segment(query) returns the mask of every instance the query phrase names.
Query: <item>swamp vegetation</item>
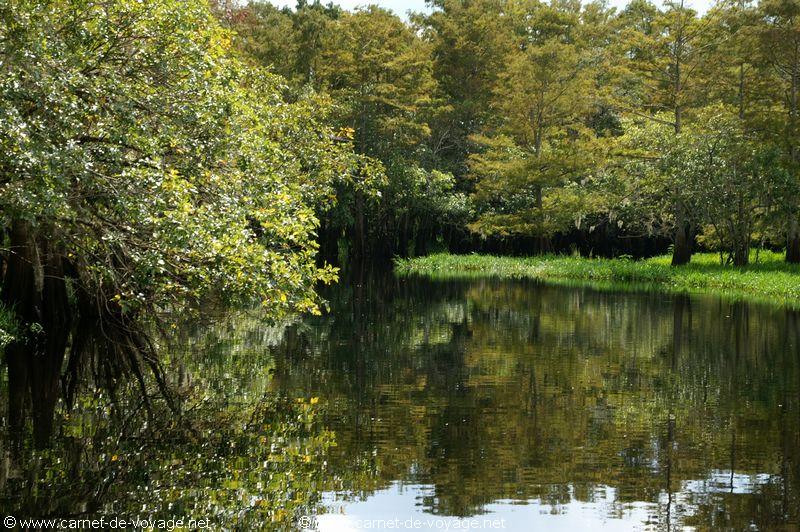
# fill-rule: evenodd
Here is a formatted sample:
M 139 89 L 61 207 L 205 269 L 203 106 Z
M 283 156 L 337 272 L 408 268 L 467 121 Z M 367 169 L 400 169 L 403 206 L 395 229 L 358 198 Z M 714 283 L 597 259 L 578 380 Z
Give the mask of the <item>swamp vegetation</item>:
M 722 254 L 696 253 L 690 266 L 672 267 L 668 255 L 639 260 L 627 258 L 606 259 L 545 255 L 529 257 L 508 257 L 484 255 L 461 255 L 435 254 L 423 257 L 395 260 L 395 271 L 402 276 L 423 276 L 434 279 L 483 278 L 526 278 L 552 282 L 570 282 L 598 287 L 604 285 L 614 289 L 648 289 L 682 293 L 691 292 L 711 293 L 731 298 L 767 301 L 794 307 L 800 306 L 800 266 L 784 262 L 782 255 L 767 251 L 751 250 L 752 260 L 747 267 L 734 268 L 725 264 Z
M 620 10 L 601 2 L 514 0 L 430 0 L 428 12 L 399 16 L 374 4 L 353 10 L 302 0 L 294 8 L 223 0 L 0 0 L 0 510 L 18 519 L 116 516 L 144 519 L 207 518 L 218 529 L 349 530 L 367 518 L 440 517 L 451 524 L 486 514 L 505 518 L 510 529 L 583 524 L 630 529 L 795 529 L 800 521 L 800 319 L 796 313 L 800 282 L 800 4 L 797 0 L 721 1 L 702 14 L 680 1 L 632 0 Z

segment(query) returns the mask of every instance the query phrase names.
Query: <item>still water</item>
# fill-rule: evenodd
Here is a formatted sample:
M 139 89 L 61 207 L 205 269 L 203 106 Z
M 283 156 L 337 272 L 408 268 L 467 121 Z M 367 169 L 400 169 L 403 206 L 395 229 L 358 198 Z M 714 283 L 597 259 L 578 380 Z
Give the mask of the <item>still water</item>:
M 382 290 L 371 284 L 337 295 L 331 316 L 309 322 L 278 361 L 274 384 L 279 391 L 312 390 L 335 406 L 327 421 L 340 442 L 332 461 L 341 469 L 352 463 L 367 463 L 374 476 L 371 486 L 355 485 L 333 497 L 332 514 L 318 519 L 322 530 L 351 530 L 359 519 L 447 517 L 503 517 L 508 530 L 597 528 L 634 529 L 686 526 L 770 529 L 783 523 L 797 526 L 800 479 L 800 314 L 780 309 L 658 293 L 619 293 L 547 286 L 526 282 L 481 281 L 441 283 L 407 279 Z
M 50 455 L 24 454 L 16 471 L 30 469 L 31 460 L 49 480 L 34 498 L 14 494 L 27 482 L 10 466 L 0 473 L 1 503 L 20 511 L 47 503 L 51 515 L 80 499 L 82 512 L 94 515 L 207 515 L 219 528 L 298 528 L 298 518 L 322 531 L 404 528 L 510 530 L 797 530 L 800 522 L 800 312 L 713 297 L 552 286 L 522 281 L 477 280 L 436 282 L 419 279 L 371 278 L 332 287 L 325 294 L 331 305 L 326 315 L 270 326 L 251 315 L 236 315 L 202 324 L 177 324 L 174 337 L 180 348 L 164 360 L 169 384 L 186 392 L 185 416 L 203 419 L 190 434 L 168 427 L 147 433 L 159 420 L 150 418 L 121 438 L 118 425 L 130 419 L 133 401 L 117 409 L 99 408 L 101 392 L 86 387 L 83 420 L 76 429 L 75 412 L 60 414 L 61 429 Z M 66 470 L 87 469 L 79 482 Z

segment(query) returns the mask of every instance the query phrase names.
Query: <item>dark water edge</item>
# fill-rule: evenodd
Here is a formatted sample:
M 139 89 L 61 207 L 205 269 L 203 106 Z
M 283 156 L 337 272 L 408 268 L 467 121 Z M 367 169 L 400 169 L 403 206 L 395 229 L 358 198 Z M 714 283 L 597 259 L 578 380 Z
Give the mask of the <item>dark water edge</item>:
M 175 420 L 155 398 L 151 417 L 136 403 L 136 389 L 122 386 L 114 399 L 92 387 L 90 370 L 76 409 L 58 414 L 55 446 L 45 453 L 25 452 L 11 459 L 7 435 L 2 442 L 5 464 L 0 470 L 0 504 L 12 511 L 53 515 L 205 516 L 224 528 L 292 528 L 299 516 L 315 514 L 320 530 L 351 530 L 371 519 L 505 519 L 506 530 L 595 528 L 612 529 L 798 529 L 800 512 L 800 311 L 709 296 L 602 290 L 499 280 L 431 281 L 369 275 L 326 289 L 330 312 L 290 324 L 266 324 L 252 313 L 237 313 L 201 324 L 176 322 L 164 364 L 169 383 L 181 392 L 182 420 Z M 5 398 L 9 384 L 5 373 L 0 386 Z

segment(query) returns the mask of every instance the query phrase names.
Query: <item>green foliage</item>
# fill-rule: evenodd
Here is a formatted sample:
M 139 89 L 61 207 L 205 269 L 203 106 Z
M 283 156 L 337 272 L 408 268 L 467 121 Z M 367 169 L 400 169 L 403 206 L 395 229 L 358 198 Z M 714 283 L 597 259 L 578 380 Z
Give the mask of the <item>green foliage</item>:
M 93 2 L 75 1 L 36 2 L 11 0 L 2 5 L 0 36 L 3 48 L 0 123 L 0 202 L 4 227 L 22 221 L 64 254 L 76 271 L 76 282 L 101 305 L 117 304 L 125 311 L 197 302 L 212 293 L 229 302 L 259 300 L 277 316 L 287 311 L 316 309 L 313 283 L 334 279 L 334 270 L 315 266 L 317 220 L 314 207 L 332 194 L 332 182 L 345 174 L 351 163 L 346 145 L 335 142 L 327 123 L 328 103 L 314 94 L 286 101 L 282 79 L 243 65 L 230 54 L 230 34 L 219 27 L 204 1 Z
M 511 53 L 494 89 L 496 118 L 482 135 L 472 138 L 483 150 L 470 156 L 470 168 L 477 181 L 475 198 L 480 217 L 469 227 L 481 235 L 533 235 L 546 238 L 574 227 L 585 213 L 584 194 L 580 186 L 594 170 L 599 161 L 595 139 L 599 132 L 590 127 L 591 117 L 602 105 L 597 84 L 598 70 L 603 56 L 592 45 L 592 35 L 582 35 L 578 13 L 568 4 L 548 6 L 531 4 L 515 15 L 520 18 L 516 30 L 520 36 L 520 50 Z
M 311 88 L 329 96 L 333 102 L 331 121 L 336 127 L 336 139 L 350 144 L 361 157 L 352 174 L 352 180 L 337 183 L 335 207 L 317 211 L 324 222 L 319 238 L 329 251 L 344 238 L 353 254 L 368 257 L 405 253 L 406 249 L 440 236 L 446 227 L 463 227 L 466 222 L 466 208 L 457 209 L 464 215 L 456 219 L 452 207 L 447 214 L 437 211 L 444 203 L 466 205 L 457 183 L 448 186 L 447 198 L 420 198 L 419 176 L 426 175 L 425 181 L 442 181 L 438 154 L 443 145 L 432 136 L 432 124 L 442 120 L 449 109 L 434 80 L 433 44 L 421 37 L 419 29 L 387 11 L 374 6 L 350 12 L 343 12 L 317 3 L 300 5 L 294 10 L 279 10 L 263 3 L 251 3 L 225 19 L 237 32 L 236 43 L 245 56 L 282 74 L 292 81 L 292 93 L 303 94 Z M 429 205 L 435 210 L 422 212 L 421 204 Z M 374 170 L 366 177 L 364 169 L 370 165 Z M 431 193 L 445 193 L 434 185 Z M 283 34 L 281 38 L 272 38 L 277 32 Z
M 626 153 L 627 162 L 615 171 L 620 174 L 618 184 L 607 183 L 621 199 L 613 210 L 620 222 L 651 234 L 670 234 L 675 230 L 674 205 L 678 204 L 687 207 L 688 219 L 703 230 L 700 241 L 711 249 L 725 250 L 741 264 L 748 262 L 746 252 L 758 234 L 763 242 L 770 229 L 766 223 L 781 216 L 778 198 L 791 195 L 792 180 L 781 162 L 779 149 L 744 128 L 741 120 L 732 109 L 724 106 L 710 106 L 696 111 L 696 120 L 676 134 L 672 126 L 659 121 L 638 120 L 625 123 L 626 132 L 618 144 Z
M 431 136 L 433 149 L 444 168 L 462 179 L 467 172 L 467 159 L 473 148 L 469 140 L 471 135 L 478 134 L 491 117 L 492 94 L 509 52 L 514 47 L 513 20 L 505 12 L 513 4 L 495 0 L 481 0 L 466 2 L 459 0 L 436 0 L 430 4 L 435 8 L 429 15 L 415 17 L 415 22 L 420 24 L 432 47 L 434 76 L 445 98 L 445 102 L 431 122 Z
M 537 237 L 543 250 L 551 237 L 604 231 L 625 236 L 670 236 L 678 244 L 679 234 L 745 263 L 750 244 L 796 242 L 800 254 L 797 99 L 800 65 L 789 52 L 798 40 L 796 2 L 785 0 L 718 6 L 701 16 L 680 2 L 659 7 L 637 0 L 618 13 L 600 4 L 442 0 L 433 3 L 430 15 L 412 15 L 410 23 L 375 5 L 350 12 L 316 2 L 280 9 L 260 1 L 247 4 L 161 1 L 115 2 L 6 0 L 0 7 L 2 54 L 0 89 L 0 224 L 4 232 L 23 224 L 39 247 L 46 241 L 62 261 L 79 294 L 89 294 L 93 305 L 129 313 L 172 306 L 196 306 L 210 295 L 235 303 L 259 299 L 277 315 L 316 309 L 315 282 L 333 280 L 335 271 L 316 262 L 319 248 L 335 249 L 344 238 L 347 249 L 364 257 L 425 252 L 429 243 L 470 232 L 482 237 Z
M 373 6 L 366 9 L 344 14 L 332 23 L 332 28 L 324 37 L 322 54 L 318 74 L 318 86 L 333 96 L 339 104 L 340 121 L 354 130 L 354 139 L 356 150 L 387 162 L 395 153 L 404 154 L 424 140 L 430 131 L 424 120 L 426 109 L 431 103 L 435 87 L 431 74 L 430 54 L 426 44 L 397 17 L 382 9 Z
M 18 326 L 13 312 L 0 302 L 0 350 L 14 339 L 18 333 Z
M 581 181 L 586 179 L 590 171 L 588 167 L 591 147 L 588 142 L 575 141 L 555 142 L 544 148 L 539 156 L 519 147 L 507 136 L 472 137 L 483 146 L 483 152 L 471 156 L 470 161 L 473 174 L 479 179 L 473 199 L 480 213 L 477 219 L 469 225 L 470 229 L 482 236 L 533 235 L 547 237 L 579 225 L 588 201 L 586 190 L 581 187 Z
M 536 237 L 540 249 L 548 249 L 548 240 L 577 234 L 582 241 L 599 228 L 608 237 L 669 237 L 688 262 L 693 241 L 746 261 L 744 251 L 754 240 L 780 246 L 785 234 L 795 232 L 800 261 L 800 225 L 797 221 L 797 123 L 798 65 L 790 51 L 798 39 L 796 10 L 791 1 L 721 4 L 701 15 L 681 2 L 669 2 L 660 8 L 644 0 L 633 2 L 619 12 L 600 4 L 441 0 L 432 3 L 432 13 L 411 15 L 410 24 L 375 6 L 349 13 L 315 3 L 281 10 L 257 2 L 242 9 L 233 24 L 245 53 L 285 74 L 299 86 L 306 83 L 333 98 L 336 124 L 351 132 L 355 151 L 380 161 L 387 173 L 369 202 L 347 187 L 338 189 L 339 205 L 323 214 L 326 233 L 347 238 L 355 251 L 365 246 L 379 256 L 384 243 L 389 254 L 405 254 L 407 235 L 396 228 L 425 225 L 425 215 L 406 222 L 408 175 L 435 170 L 454 175 L 453 192 L 469 195 L 470 215 L 448 220 L 448 227 L 428 228 L 410 237 L 418 242 L 461 227 L 493 241 Z M 712 138 L 731 140 L 711 164 L 702 160 L 714 148 Z M 737 181 L 747 184 L 740 195 L 730 187 Z

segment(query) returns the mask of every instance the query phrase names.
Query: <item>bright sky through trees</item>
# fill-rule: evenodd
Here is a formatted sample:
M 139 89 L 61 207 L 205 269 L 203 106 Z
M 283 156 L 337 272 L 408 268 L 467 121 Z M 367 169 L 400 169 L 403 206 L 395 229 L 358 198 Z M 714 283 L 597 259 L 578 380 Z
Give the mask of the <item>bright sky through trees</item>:
M 332 0 L 334 4 L 338 5 L 347 10 L 351 10 L 357 7 L 372 4 L 376 4 L 380 6 L 392 10 L 395 14 L 405 17 L 407 11 L 428 12 L 429 8 L 426 4 L 425 0 L 376 0 L 371 2 L 362 0 Z M 693 8 L 700 13 L 704 13 L 715 2 L 712 0 L 689 0 L 686 5 Z M 295 7 L 297 1 L 293 0 L 273 0 L 270 2 L 277 6 Z M 628 4 L 628 0 L 609 0 L 609 4 L 620 9 Z

